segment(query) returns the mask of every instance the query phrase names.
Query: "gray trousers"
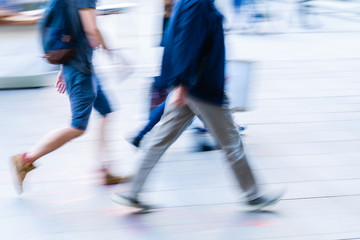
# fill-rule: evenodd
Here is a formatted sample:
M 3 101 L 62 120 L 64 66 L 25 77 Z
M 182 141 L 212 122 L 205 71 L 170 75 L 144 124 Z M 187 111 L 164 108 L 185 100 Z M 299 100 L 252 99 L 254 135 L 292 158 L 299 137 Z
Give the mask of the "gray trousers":
M 256 182 L 252 172 L 248 164 L 239 132 L 233 120 L 227 99 L 222 106 L 218 106 L 207 103 L 191 97 L 187 97 L 187 104 L 181 107 L 175 106 L 172 102 L 173 93 L 170 93 L 166 101 L 164 113 L 160 121 L 155 127 L 151 136 L 151 140 L 147 142 L 140 159 L 140 166 L 132 182 L 132 186 L 128 197 L 137 198 L 150 172 L 164 153 L 183 132 L 191 122 L 196 114 L 201 119 L 210 130 L 215 137 L 222 148 L 240 187 L 245 193 L 248 201 L 258 197 L 258 191 Z

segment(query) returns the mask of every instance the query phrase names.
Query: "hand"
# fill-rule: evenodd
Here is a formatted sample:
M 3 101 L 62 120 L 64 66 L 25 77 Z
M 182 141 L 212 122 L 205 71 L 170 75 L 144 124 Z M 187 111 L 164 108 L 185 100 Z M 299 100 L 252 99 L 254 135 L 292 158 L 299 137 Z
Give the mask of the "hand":
M 94 50 L 99 48 L 100 46 L 100 42 L 98 41 L 97 40 L 95 37 L 91 37 L 89 34 L 88 38 L 90 39 L 89 42 L 90 48 L 91 46 Z
M 63 78 L 63 76 L 62 71 L 59 71 L 57 78 L 57 80 L 55 86 L 56 87 L 58 92 L 61 94 L 65 93 L 66 89 L 66 84 Z
M 188 92 L 186 87 L 182 86 L 178 86 L 174 91 L 174 96 L 172 102 L 175 106 L 180 107 L 186 105 L 186 98 L 187 92 Z

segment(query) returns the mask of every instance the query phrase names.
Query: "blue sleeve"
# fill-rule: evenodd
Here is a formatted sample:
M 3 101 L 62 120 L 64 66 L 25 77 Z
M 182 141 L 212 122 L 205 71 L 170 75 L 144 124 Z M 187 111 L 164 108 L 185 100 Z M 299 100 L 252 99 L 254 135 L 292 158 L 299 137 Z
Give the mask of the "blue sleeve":
M 96 8 L 96 0 L 75 0 L 76 7 L 79 9 L 82 8 Z
M 206 15 L 208 7 L 205 0 L 185 0 L 182 5 L 181 13 L 179 15 L 177 21 L 176 33 L 174 39 L 172 53 L 172 66 L 176 73 L 177 77 L 173 85 L 183 84 L 188 86 L 188 82 L 192 73 L 190 69 L 196 64 L 202 51 L 202 47 L 207 33 L 207 13 Z

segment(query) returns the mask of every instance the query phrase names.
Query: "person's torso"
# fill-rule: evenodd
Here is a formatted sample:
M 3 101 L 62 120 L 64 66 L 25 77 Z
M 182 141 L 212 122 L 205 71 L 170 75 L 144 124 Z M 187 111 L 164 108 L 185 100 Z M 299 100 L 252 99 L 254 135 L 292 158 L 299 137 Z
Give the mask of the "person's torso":
M 199 2 L 201 7 L 198 12 L 192 12 L 189 16 L 181 11 L 181 6 L 179 6 L 177 18 L 181 21 L 186 21 L 186 18 L 190 17 L 194 17 L 194 14 L 200 14 L 202 19 L 200 26 L 194 26 L 194 28 L 191 32 L 200 36 L 193 39 L 193 41 L 202 41 L 199 48 L 188 51 L 185 49 L 175 49 L 171 57 L 173 61 L 176 61 L 177 57 L 184 52 L 184 62 L 179 62 L 172 65 L 174 71 L 180 65 L 187 65 L 187 68 L 178 75 L 177 75 L 173 81 L 175 86 L 180 83 L 188 85 L 190 94 L 206 101 L 220 105 L 222 104 L 224 92 L 224 73 L 225 55 L 224 38 L 222 24 L 223 17 L 217 10 L 214 5 L 212 0 L 180 0 L 179 4 L 186 3 L 191 5 L 194 2 Z M 172 40 L 169 44 L 174 45 L 184 40 L 184 36 L 175 32 L 181 32 L 182 24 L 175 24 L 173 31 L 174 33 Z M 189 42 L 187 46 L 192 45 L 193 44 Z M 187 57 L 191 55 L 194 57 Z
M 86 36 L 83 26 L 81 22 L 79 11 L 81 9 L 92 8 L 96 8 L 96 0 L 63 0 L 68 4 L 69 8 L 68 13 L 69 11 L 69 20 L 72 27 L 72 33 L 73 41 L 75 49 L 75 55 L 67 64 L 72 66 L 79 70 L 79 71 L 83 72 L 87 74 L 91 74 L 93 70 L 92 62 L 93 50 Z

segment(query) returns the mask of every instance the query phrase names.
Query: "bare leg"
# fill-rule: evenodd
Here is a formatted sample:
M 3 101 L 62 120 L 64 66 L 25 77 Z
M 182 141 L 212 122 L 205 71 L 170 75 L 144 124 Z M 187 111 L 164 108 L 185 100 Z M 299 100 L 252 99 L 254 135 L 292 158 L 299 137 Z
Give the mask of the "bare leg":
M 130 176 L 120 176 L 114 175 L 111 171 L 112 163 L 109 158 L 107 148 L 106 150 L 107 144 L 107 131 L 109 124 L 109 116 L 108 114 L 102 117 L 104 118 L 101 120 L 100 127 L 99 143 L 97 157 L 98 155 L 98 160 L 101 165 L 101 169 L 104 175 L 104 180 L 103 184 L 108 185 L 116 184 L 126 182 L 132 177 Z
M 59 129 L 52 132 L 46 135 L 40 141 L 36 143 L 32 149 L 27 153 L 27 157 L 30 159 L 30 163 L 35 161 L 41 157 L 59 148 L 65 144 L 66 143 L 82 135 L 85 131 L 71 127 L 64 127 L 66 128 Z
M 107 116 L 106 116 L 101 120 L 100 127 L 99 145 L 98 152 L 98 157 L 101 164 L 102 169 L 106 170 L 107 172 L 110 167 L 110 162 L 108 159 L 106 152 L 106 143 L 107 137 L 106 132 L 109 120 Z

